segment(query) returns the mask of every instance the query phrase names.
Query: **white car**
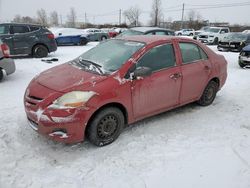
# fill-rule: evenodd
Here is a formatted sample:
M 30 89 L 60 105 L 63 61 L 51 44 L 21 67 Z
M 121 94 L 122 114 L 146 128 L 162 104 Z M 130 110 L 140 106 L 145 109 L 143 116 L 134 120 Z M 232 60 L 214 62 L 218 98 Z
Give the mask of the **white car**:
M 230 32 L 230 29 L 227 27 L 210 27 L 208 30 L 199 34 L 197 40 L 198 40 L 203 43 L 210 44 L 218 44 L 219 40 L 221 40 L 224 36 L 225 34 Z
M 178 31 L 177 32 L 176 30 L 175 35 L 180 36 L 193 36 L 195 31 L 194 29 L 183 29 Z

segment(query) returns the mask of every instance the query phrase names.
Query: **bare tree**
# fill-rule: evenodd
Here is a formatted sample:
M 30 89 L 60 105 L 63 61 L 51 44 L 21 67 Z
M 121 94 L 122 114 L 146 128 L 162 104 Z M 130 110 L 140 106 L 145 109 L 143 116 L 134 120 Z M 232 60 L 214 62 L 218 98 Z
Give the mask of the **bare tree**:
M 50 17 L 50 24 L 53 26 L 58 26 L 59 24 L 59 17 L 57 12 L 56 11 L 52 11 L 54 12 L 51 12 Z
M 48 26 L 48 19 L 46 11 L 43 9 L 41 9 L 37 11 L 38 23 L 44 25 L 44 26 Z
M 19 15 L 16 15 L 12 21 L 12 22 L 19 23 L 36 23 L 38 22 L 34 19 L 28 16 L 23 16 L 23 17 Z
M 200 13 L 193 10 L 192 10 L 190 11 L 189 11 L 187 16 L 188 18 L 188 26 L 189 28 L 198 29 L 202 26 L 202 16 L 199 14 Z
M 70 9 L 70 12 L 67 17 L 68 21 L 67 20 L 68 27 L 76 27 L 76 12 L 74 8 L 72 6 Z
M 124 11 L 123 14 L 125 17 L 125 18 L 129 20 L 130 24 L 131 25 L 136 26 L 140 25 L 139 22 L 139 16 L 141 15 L 141 11 L 138 7 L 134 6 L 135 7 L 130 7 L 129 9 Z
M 161 7 L 162 5 L 161 0 L 153 0 L 152 8 L 151 17 L 151 24 L 154 26 L 158 26 L 161 20 L 163 14 L 162 13 L 162 7 Z

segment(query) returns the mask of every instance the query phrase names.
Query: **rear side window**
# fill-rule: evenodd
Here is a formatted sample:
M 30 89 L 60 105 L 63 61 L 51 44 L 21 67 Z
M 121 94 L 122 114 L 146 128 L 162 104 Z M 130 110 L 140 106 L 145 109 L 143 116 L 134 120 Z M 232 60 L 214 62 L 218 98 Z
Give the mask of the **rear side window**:
M 29 28 L 26 26 L 11 26 L 11 34 L 21 33 L 25 33 L 29 32 Z
M 33 32 L 31 31 L 36 31 L 40 29 L 39 27 L 35 26 L 30 26 L 30 31 Z
M 205 60 L 209 58 L 208 57 L 206 53 L 199 47 L 195 44 L 191 43 L 179 43 L 180 48 L 182 56 L 182 60 L 184 64 L 190 63 L 200 60 L 203 60 L 201 59 Z
M 0 25 L 0 34 L 8 34 L 8 31 L 7 26 L 2 25 L 1 27 Z
M 137 67 L 147 67 L 151 68 L 151 70 L 155 72 L 160 70 L 163 69 L 175 66 L 176 62 L 174 50 L 172 44 L 166 44 L 164 45 L 163 45 L 155 47 L 145 54 L 139 61 L 137 65 Z

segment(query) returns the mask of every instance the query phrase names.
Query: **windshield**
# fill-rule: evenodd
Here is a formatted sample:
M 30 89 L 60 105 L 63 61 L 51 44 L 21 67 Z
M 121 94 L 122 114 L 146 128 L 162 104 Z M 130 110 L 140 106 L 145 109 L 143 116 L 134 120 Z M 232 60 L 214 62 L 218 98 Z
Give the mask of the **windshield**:
M 91 62 L 97 67 L 98 66 L 100 70 L 101 68 L 103 73 L 110 73 L 115 71 L 119 69 L 133 54 L 145 45 L 144 43 L 130 41 L 120 40 L 116 40 L 112 39 L 105 42 L 101 43 L 95 47 L 86 52 L 79 57 L 78 60 L 80 62 L 86 61 Z
M 210 28 L 206 31 L 214 33 L 218 33 L 220 30 L 221 29 L 215 28 Z
M 228 34 L 224 37 L 225 39 L 234 40 L 244 41 L 247 40 L 247 35 L 242 33 L 230 33 Z
M 119 35 L 119 37 L 126 36 L 139 35 L 143 35 L 143 32 L 138 31 L 129 29 L 130 30 L 127 30 L 123 32 Z

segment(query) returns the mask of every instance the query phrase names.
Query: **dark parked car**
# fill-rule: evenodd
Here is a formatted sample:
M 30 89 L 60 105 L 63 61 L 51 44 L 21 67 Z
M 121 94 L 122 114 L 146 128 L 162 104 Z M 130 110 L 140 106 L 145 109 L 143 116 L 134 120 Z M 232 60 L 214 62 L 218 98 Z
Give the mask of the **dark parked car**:
M 175 34 L 173 30 L 166 29 L 162 28 L 154 27 L 136 27 L 126 30 L 119 35 L 117 36 L 120 37 L 136 35 L 167 35 L 174 36 Z
M 139 120 L 195 101 L 204 106 L 210 105 L 214 100 L 218 91 L 223 87 L 227 77 L 227 63 L 224 56 L 217 54 L 200 42 L 189 39 L 183 38 L 160 36 L 132 36 L 122 38 L 109 40 L 98 45 L 70 62 L 57 66 L 42 73 L 31 81 L 25 93 L 24 100 L 25 110 L 31 127 L 39 133 L 49 137 L 54 140 L 69 143 L 73 143 L 83 141 L 86 135 L 90 142 L 98 146 L 103 146 L 111 143 L 116 140 L 126 124 L 130 124 Z
M 88 28 L 90 29 L 85 29 L 83 34 L 81 35 L 87 37 L 89 41 L 102 41 L 110 38 L 108 33 L 104 31 L 100 30 L 102 29 Z
M 249 45 L 245 47 L 244 47 L 240 53 L 239 58 L 239 66 L 243 68 L 249 66 L 250 68 L 250 45 Z
M 8 75 L 14 73 L 15 71 L 15 64 L 13 59 L 9 58 L 10 53 L 9 48 L 6 44 L 2 43 L 1 38 L 0 41 L 0 80 L 1 82 L 4 76 L 4 72 Z
M 234 51 L 239 52 L 246 46 L 250 44 L 250 34 L 240 33 L 228 33 L 220 40 L 217 47 L 219 51 Z
M 0 24 L 0 39 L 9 46 L 10 50 L 10 54 L 11 56 L 16 55 L 31 55 L 38 58 L 47 57 L 48 53 L 53 52 L 57 50 L 57 45 L 53 34 L 46 28 L 42 26 L 38 25 L 23 24 L 9 23 L 3 23 L 5 24 Z

